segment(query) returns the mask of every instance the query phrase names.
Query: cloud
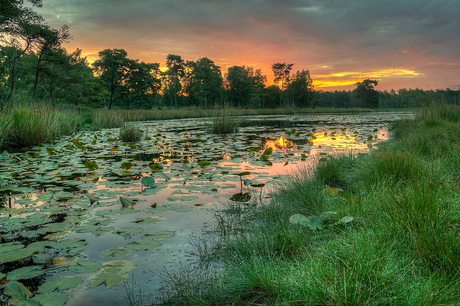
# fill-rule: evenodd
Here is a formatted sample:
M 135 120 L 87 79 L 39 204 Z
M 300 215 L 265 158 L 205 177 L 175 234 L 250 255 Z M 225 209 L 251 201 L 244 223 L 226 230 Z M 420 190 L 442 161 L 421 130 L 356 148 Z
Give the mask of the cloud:
M 309 69 L 313 79 L 349 71 L 363 72 L 351 75 L 349 80 L 363 78 L 379 71 L 410 71 L 414 73 L 405 76 L 400 87 L 422 87 L 434 80 L 449 78 L 451 83 L 460 84 L 458 55 L 460 51 L 460 41 L 457 34 L 460 23 L 457 13 L 460 9 L 460 1 L 421 0 L 353 1 L 331 0 L 316 1 L 310 0 L 237 0 L 233 1 L 217 0 L 140 0 L 132 1 L 110 0 L 43 0 L 43 8 L 39 10 L 48 23 L 56 27 L 68 22 L 75 39 L 67 47 L 71 49 L 80 48 L 93 57 L 104 48 L 125 48 L 131 58 L 139 58 L 143 61 L 164 63 L 167 53 L 180 54 L 184 59 L 195 60 L 206 55 L 224 69 L 234 65 L 251 65 L 261 69 L 271 78 L 271 64 L 277 61 L 295 63 L 293 70 Z M 396 80 L 401 81 L 398 74 L 381 75 L 380 88 L 397 85 Z M 353 84 L 347 84 L 348 88 L 353 88 Z

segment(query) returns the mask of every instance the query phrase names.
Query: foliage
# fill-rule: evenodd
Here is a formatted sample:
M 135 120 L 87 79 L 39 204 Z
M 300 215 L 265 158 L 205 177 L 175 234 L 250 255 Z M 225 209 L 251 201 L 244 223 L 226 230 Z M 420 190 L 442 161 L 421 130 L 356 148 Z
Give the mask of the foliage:
M 272 65 L 272 70 L 275 77 L 274 82 L 278 84 L 280 80 L 281 82 L 281 86 L 280 105 L 278 106 L 282 107 L 282 99 L 284 88 L 285 87 L 284 80 L 290 76 L 290 72 L 294 63 L 290 64 L 286 64 L 286 62 L 282 63 L 281 62 L 277 62 Z
M 313 106 L 314 93 L 313 88 L 313 80 L 311 79 L 309 70 L 303 70 L 301 71 L 297 71 L 295 76 L 291 77 L 287 80 L 287 88 L 286 88 L 288 99 L 292 101 L 292 107 L 309 107 Z
M 190 78 L 191 85 L 190 88 L 190 94 L 197 100 L 197 104 L 205 109 L 214 104 L 220 99 L 223 93 L 222 90 L 222 79 L 220 67 L 215 65 L 213 61 L 205 57 L 199 59 L 195 62 L 189 62 L 189 66 L 193 69 L 193 73 Z
M 357 82 L 356 84 L 357 88 L 353 91 L 356 96 L 362 101 L 364 107 L 378 108 L 378 92 L 373 87 L 378 85 L 378 80 L 374 80 L 366 79 L 361 82 Z

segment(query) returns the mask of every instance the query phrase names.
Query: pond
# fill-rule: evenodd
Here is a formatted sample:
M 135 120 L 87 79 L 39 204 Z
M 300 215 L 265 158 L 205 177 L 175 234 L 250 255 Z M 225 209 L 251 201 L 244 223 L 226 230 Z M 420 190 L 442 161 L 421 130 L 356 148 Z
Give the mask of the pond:
M 226 135 L 215 135 L 208 132 L 203 119 L 174 120 L 138 123 L 144 139 L 135 143 L 122 143 L 118 137 L 119 129 L 85 132 L 65 137 L 51 144 L 37 146 L 20 153 L 0 155 L 0 212 L 0 291 L 0 304 L 8 305 L 7 301 L 34 299 L 45 305 L 124 304 L 125 289 L 122 282 L 135 280 L 140 290 L 155 293 L 162 285 L 161 280 L 163 273 L 197 261 L 190 244 L 191 237 L 198 237 L 202 231 L 213 224 L 211 209 L 218 208 L 227 201 L 239 201 L 243 206 L 252 197 L 268 198 L 271 188 L 301 164 L 313 165 L 318 159 L 342 153 L 365 153 L 382 141 L 389 139 L 388 126 L 396 120 L 412 117 L 411 112 L 375 112 L 355 114 L 306 114 L 290 116 L 256 116 L 244 118 L 238 133 Z

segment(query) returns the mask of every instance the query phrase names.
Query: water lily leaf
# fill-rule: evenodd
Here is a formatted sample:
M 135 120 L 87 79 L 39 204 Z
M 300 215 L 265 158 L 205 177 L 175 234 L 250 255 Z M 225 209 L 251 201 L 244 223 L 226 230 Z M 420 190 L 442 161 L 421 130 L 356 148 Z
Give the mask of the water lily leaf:
M 268 161 L 269 159 L 268 155 L 264 154 L 262 154 L 259 159 L 259 160 L 264 161 Z
M 170 177 L 166 174 L 163 172 L 157 172 L 158 174 L 159 175 L 168 181 L 169 179 L 170 181 Z
M 93 171 L 100 168 L 98 166 L 96 163 L 90 161 L 86 161 L 84 164 L 85 167 L 92 171 Z
M 370 136 L 368 136 L 367 140 L 370 141 L 372 141 L 373 137 L 372 135 Z
M 10 281 L 28 279 L 30 279 L 43 274 L 45 272 L 41 270 L 43 266 L 34 265 L 36 266 L 28 266 L 13 270 L 13 271 L 7 273 L 7 280 Z
M 152 172 L 159 171 L 163 170 L 164 169 L 162 165 L 156 163 L 148 165 L 152 171 Z
M 135 268 L 137 265 L 132 263 L 128 261 L 119 260 L 117 261 L 113 261 L 107 262 L 103 264 L 104 268 L 95 275 L 91 277 L 91 281 L 89 285 L 91 287 L 95 287 L 104 283 L 108 287 L 106 288 L 111 288 L 120 285 L 129 278 L 128 272 Z
M 82 262 L 78 262 L 75 264 L 71 265 L 68 267 L 69 271 L 76 273 L 82 274 L 83 273 L 92 273 L 97 271 L 100 270 L 101 266 L 98 262 L 92 261 L 80 261 Z
M 155 182 L 154 178 L 150 177 L 144 177 L 141 179 L 141 183 L 145 186 L 151 188 L 152 188 L 155 183 Z
M 264 151 L 262 155 L 266 155 L 267 156 L 271 154 L 272 154 L 273 150 L 271 147 L 269 148 L 268 148 Z
M 244 172 L 236 173 L 233 174 L 241 177 L 242 176 L 246 176 L 251 174 L 251 172 L 246 172 L 248 171 Z
M 299 224 L 303 226 L 306 226 L 307 224 L 307 217 L 301 214 L 295 214 L 289 218 L 289 222 L 292 224 Z
M 91 205 L 96 202 L 100 200 L 99 198 L 95 197 L 90 194 L 86 194 L 90 202 L 90 206 Z
M 142 228 L 138 227 L 125 227 L 117 230 L 116 233 L 121 236 L 124 237 L 125 240 L 131 238 L 132 235 L 135 235 L 140 233 L 144 230 Z
M 121 168 L 125 170 L 127 170 L 131 169 L 132 165 L 132 163 L 130 162 L 124 162 L 121 164 Z
M 132 250 L 130 250 L 120 246 L 117 246 L 117 247 L 106 250 L 100 253 L 101 258 L 102 257 L 106 257 L 121 258 L 127 256 L 132 253 Z
M 38 290 L 38 293 L 47 293 L 56 291 L 58 292 L 67 291 L 71 291 L 77 288 L 82 283 L 82 279 L 77 277 L 69 276 L 63 276 L 65 277 L 60 277 L 52 279 L 49 281 L 40 286 Z
M 354 217 L 350 216 L 346 216 L 342 218 L 339 222 L 343 224 L 352 222 L 354 219 Z
M 164 219 L 163 218 L 155 217 L 145 217 L 141 218 L 137 218 L 133 220 L 129 221 L 132 223 L 135 223 L 140 225 L 145 224 L 155 224 L 159 222 L 164 221 Z
M 210 163 L 212 162 L 210 162 L 206 160 L 202 160 L 204 161 L 199 161 L 198 164 L 200 167 L 204 167 L 212 164 Z
M 307 217 L 306 224 L 309 229 L 313 231 L 319 230 L 323 229 L 323 221 L 321 218 L 317 217 Z
M 32 300 L 38 303 L 37 305 L 44 306 L 60 306 L 64 305 L 67 301 L 68 298 L 66 294 L 59 292 L 48 292 L 39 295 L 30 300 Z
M 22 283 L 14 281 L 9 281 L 4 288 L 3 294 L 7 295 L 12 297 L 8 301 L 11 305 L 16 306 L 20 306 L 24 305 L 31 306 L 39 306 L 38 302 L 28 299 L 33 296 L 33 293 L 28 290 Z
M 161 243 L 156 240 L 149 237 L 144 237 L 142 238 L 134 241 L 130 243 L 125 244 L 125 248 L 135 251 L 151 250 L 157 248 L 162 245 Z
M 134 208 L 134 204 L 133 201 L 130 200 L 122 196 L 120 196 L 119 199 L 120 203 L 121 203 L 123 208 L 125 208 L 129 207 Z
M 249 151 L 254 152 L 258 152 L 261 150 L 259 148 L 251 147 L 249 150 Z
M 35 250 L 26 248 L 21 249 L 8 252 L 0 253 L 0 264 L 12 262 L 14 262 L 27 258 L 31 256 L 35 253 Z
M 88 243 L 85 239 L 75 239 L 63 240 L 55 245 L 55 248 L 60 249 L 65 252 L 72 253 L 83 251 Z

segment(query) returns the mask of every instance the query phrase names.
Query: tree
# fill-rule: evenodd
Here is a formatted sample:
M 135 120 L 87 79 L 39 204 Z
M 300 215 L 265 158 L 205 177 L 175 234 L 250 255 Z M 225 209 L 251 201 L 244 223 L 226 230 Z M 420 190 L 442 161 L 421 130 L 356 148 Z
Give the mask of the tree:
M 300 71 L 297 71 L 295 77 L 289 78 L 286 90 L 289 94 L 292 101 L 292 106 L 295 107 L 297 101 L 297 106 L 306 107 L 313 106 L 314 93 L 313 88 L 313 81 L 311 78 L 309 70 L 304 70 Z
M 37 39 L 37 45 L 38 51 L 37 53 L 38 57 L 36 67 L 35 78 L 33 92 L 32 97 L 35 97 L 38 81 L 40 63 L 44 60 L 43 56 L 45 52 L 50 51 L 54 48 L 60 47 L 62 43 L 66 42 L 72 38 L 69 31 L 69 26 L 67 25 L 62 26 L 61 29 L 57 30 L 52 28 L 47 25 L 42 25 L 40 31 L 39 36 Z
M 192 67 L 193 71 L 190 78 L 191 80 L 191 88 L 190 92 L 193 94 L 194 98 L 198 100 L 199 104 L 204 106 L 204 108 L 208 108 L 208 99 L 215 103 L 219 98 L 222 92 L 222 86 L 223 82 L 220 67 L 215 65 L 214 62 L 206 57 L 199 59 L 195 62 L 188 63 Z
M 108 89 L 110 95 L 110 99 L 106 105 L 106 109 L 111 109 L 113 103 L 120 98 L 126 93 L 126 89 L 125 85 L 130 75 L 132 60 L 127 58 L 127 52 L 123 49 L 105 49 L 99 52 L 100 59 L 96 60 L 93 64 L 97 74 L 105 83 Z
M 0 38 L 3 44 L 8 39 L 10 43 L 10 45 L 17 47 L 21 45 L 21 51 L 15 54 L 12 59 L 10 68 L 9 85 L 10 89 L 5 100 L 8 102 L 11 98 L 14 91 L 15 79 L 14 75 L 16 66 L 17 60 L 27 52 L 34 40 L 40 36 L 41 23 L 44 19 L 29 8 L 24 7 L 24 1 L 20 0 L 2 0 L 0 3 Z M 41 0 L 30 0 L 31 3 L 36 6 L 41 6 Z M 1 109 L 3 109 L 4 103 L 1 95 L 0 98 Z
M 282 107 L 282 100 L 284 88 L 284 82 L 285 78 L 289 77 L 291 69 L 294 64 L 295 63 L 289 64 L 277 62 L 272 65 L 272 70 L 274 74 L 275 77 L 274 82 L 278 82 L 281 81 L 281 88 L 280 103 L 280 107 Z
M 148 63 L 133 61 L 131 61 L 129 77 L 126 81 L 127 90 L 129 94 L 126 98 L 126 102 L 130 104 L 130 107 L 151 108 L 150 101 L 154 99 L 161 87 L 161 79 L 159 78 L 160 72 L 159 67 L 160 67 L 159 63 Z
M 233 66 L 228 69 L 226 76 L 226 85 L 227 93 L 229 101 L 237 107 L 242 107 L 249 104 L 250 97 L 252 92 L 253 81 L 250 74 L 252 67 L 238 66 Z
M 184 73 L 184 60 L 180 57 L 182 56 L 172 54 L 168 54 L 166 64 L 169 69 L 168 73 L 173 76 L 174 83 L 175 101 L 175 108 L 178 108 L 177 99 L 177 85 L 178 77 L 177 77 L 179 74 L 179 77 L 183 77 Z
M 373 87 L 378 85 L 378 80 L 374 80 L 366 79 L 361 82 L 357 82 L 355 85 L 357 86 L 354 91 L 353 91 L 356 96 L 362 103 L 364 107 L 377 108 L 379 100 L 378 99 L 378 92 Z

